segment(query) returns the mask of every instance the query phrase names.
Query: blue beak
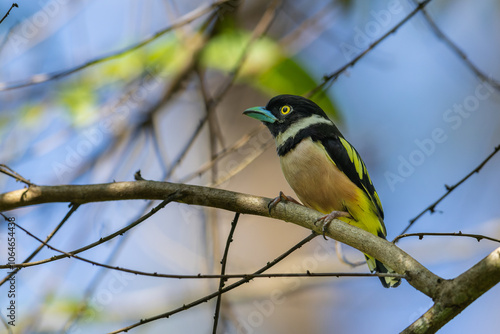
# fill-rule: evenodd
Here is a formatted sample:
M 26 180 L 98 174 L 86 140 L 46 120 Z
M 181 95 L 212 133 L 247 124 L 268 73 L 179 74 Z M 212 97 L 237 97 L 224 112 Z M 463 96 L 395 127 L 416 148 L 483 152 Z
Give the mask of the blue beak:
M 263 107 L 253 107 L 244 111 L 243 114 L 244 114 L 255 119 L 259 120 L 263 122 L 272 123 L 273 123 L 279 120 L 269 111 Z

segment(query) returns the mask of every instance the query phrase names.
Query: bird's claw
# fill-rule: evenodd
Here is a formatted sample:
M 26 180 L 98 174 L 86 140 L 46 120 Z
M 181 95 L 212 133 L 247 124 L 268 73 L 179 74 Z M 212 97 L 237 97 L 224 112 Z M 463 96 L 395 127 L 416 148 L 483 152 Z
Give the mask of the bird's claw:
M 300 203 L 292 197 L 290 196 L 285 195 L 282 191 L 280 191 L 279 196 L 275 198 L 268 203 L 268 208 L 270 216 L 271 214 L 271 210 L 276 207 L 277 204 L 281 202 L 292 202 L 301 205 L 303 205 Z
M 317 219 L 314 223 L 317 227 L 319 222 L 320 223 L 322 228 L 322 234 L 324 239 L 327 240 L 326 235 L 326 231 L 328 227 L 329 224 L 335 219 L 342 217 L 351 217 L 351 216 L 348 212 L 340 211 L 332 211 L 331 213 Z

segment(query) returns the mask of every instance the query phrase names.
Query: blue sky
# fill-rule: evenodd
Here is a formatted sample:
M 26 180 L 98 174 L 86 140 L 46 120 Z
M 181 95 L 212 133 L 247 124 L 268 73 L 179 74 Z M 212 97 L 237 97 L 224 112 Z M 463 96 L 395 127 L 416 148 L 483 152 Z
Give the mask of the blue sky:
M 500 142 L 499 92 L 485 85 L 430 29 L 420 13 L 339 77 L 328 91 L 340 110 L 339 128 L 364 159 L 383 204 L 389 240 L 402 232 L 409 220 L 446 192 L 444 185 L 454 184 L 477 166 Z M 283 281 L 256 281 L 229 295 L 236 323 L 257 333 L 287 332 L 305 328 L 316 333 L 389 333 L 401 331 L 431 306 L 431 301 L 405 282 L 398 289 L 384 290 L 377 279 L 333 279 L 317 282 L 300 281 L 296 291 Z M 130 1 L 84 1 L 70 5 L 55 0 L 21 4 L 0 27 L 0 43 L 10 27 L 39 12 L 50 18 L 45 25 L 41 15 L 38 29 L 28 38 L 6 43 L 0 54 L 0 82 L 12 82 L 37 74 L 66 69 L 130 44 L 158 30 L 177 16 L 198 6 L 199 2 L 168 3 L 156 0 L 145 3 Z M 37 184 L 89 183 L 131 180 L 136 169 L 148 170 L 149 175 L 162 175 L 147 138 L 140 135 L 134 138 L 135 149 L 123 158 L 126 145 L 76 179 L 57 178 L 53 162 L 66 160 L 71 149 L 77 150 L 86 130 L 93 129 L 103 114 L 95 110 L 80 126 L 72 126 L 66 110 L 50 107 L 51 99 L 61 86 L 38 85 L 31 88 L 0 93 L 0 112 L 10 125 L 1 129 L 0 160 Z M 218 212 L 218 243 L 206 238 L 204 225 L 209 213 L 174 203 L 128 235 L 116 264 L 149 272 L 196 273 L 211 269 L 205 253 L 211 242 L 222 248 L 232 214 Z M 375 1 L 368 3 L 357 2 L 349 15 L 335 7 L 319 31 L 297 39 L 291 52 L 318 80 L 353 59 L 343 51 L 347 45 L 360 50 L 398 23 L 414 6 L 405 1 Z M 99 332 L 112 330 L 191 301 L 216 288 L 214 282 L 164 280 L 107 273 L 95 293 L 92 304 L 105 315 L 97 324 L 90 317 L 78 324 L 84 331 Z M 477 233 L 499 238 L 499 157 L 494 158 L 439 205 L 435 214 L 425 214 L 409 232 L 452 232 Z M 434 1 L 427 7 L 438 25 L 486 75 L 500 79 L 498 4 L 494 1 Z M 74 261 L 65 260 L 26 269 L 18 274 L 20 317 L 36 314 L 50 295 L 65 301 L 80 299 L 97 271 L 94 267 Z M 270 260 L 309 234 L 301 228 L 262 218 L 244 216 L 229 269 L 234 272 L 247 272 Z M 398 245 L 436 274 L 448 279 L 457 276 L 499 246 L 491 242 L 447 237 L 402 240 Z M 68 251 L 87 244 L 124 226 L 145 208 L 145 201 L 126 203 L 96 203 L 80 208 L 51 243 Z M 272 147 L 222 188 L 274 198 L 281 189 L 292 194 L 282 175 Z M 443 333 L 469 332 L 496 333 L 499 323 L 497 313 L 500 291 L 497 285 L 439 331 Z M 165 138 L 173 132 L 184 143 L 204 109 L 198 94 L 189 91 L 170 107 L 168 115 L 159 118 Z M 142 332 L 154 333 L 166 330 L 204 333 L 211 325 L 214 304 L 204 304 L 190 311 L 143 327 Z M 40 237 L 45 237 L 68 211 L 65 204 L 51 204 L 11 212 L 18 222 Z M 207 160 L 206 130 L 172 179 L 179 179 Z M 243 96 L 236 88 L 220 109 L 234 108 L 233 116 L 251 106 L 265 104 L 266 98 L 253 92 Z M 223 128 L 229 141 L 257 125 L 242 116 L 227 119 L 221 111 Z M 316 240 L 277 268 L 286 271 L 308 259 L 325 240 Z M 26 100 L 43 106 L 43 116 L 34 125 L 16 118 Z M 60 328 L 59 307 L 53 302 L 36 325 L 45 329 Z M 115 241 L 87 252 L 83 255 L 103 263 L 120 241 Z M 25 258 L 38 244 L 18 230 L 19 259 Z M 294 2 L 294 10 L 307 16 L 325 8 L 323 2 Z M 350 271 L 334 257 L 316 264 L 319 271 Z M 262 305 L 275 289 L 285 294 L 284 302 L 275 303 L 268 315 Z M 106 133 L 83 158 L 98 156 L 110 141 Z M 20 188 L 20 184 L 2 176 L 0 183 L 2 192 Z M 164 142 L 171 160 L 181 147 L 175 141 Z M 281 14 L 282 25 L 295 26 L 290 14 Z M 360 253 L 344 246 L 347 256 L 360 260 Z M 53 252 L 44 249 L 36 260 L 52 256 Z M 4 228 L 0 232 L 1 246 L 6 239 Z M 0 288 L 1 301 L 5 300 L 5 287 Z M 77 76 L 58 81 L 71 83 Z M 10 2 L 0 1 L 2 11 Z M 208 324 L 201 332 L 197 324 Z M 279 36 L 280 28 L 270 32 Z M 366 272 L 364 265 L 355 270 Z

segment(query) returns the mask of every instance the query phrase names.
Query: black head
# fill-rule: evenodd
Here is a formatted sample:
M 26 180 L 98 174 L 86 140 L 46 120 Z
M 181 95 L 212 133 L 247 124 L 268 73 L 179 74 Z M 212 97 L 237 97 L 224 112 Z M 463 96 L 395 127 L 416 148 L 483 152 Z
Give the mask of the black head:
M 261 121 L 268 127 L 274 137 L 281 133 L 285 132 L 287 129 L 305 119 L 315 115 L 325 119 L 329 120 L 325 113 L 317 104 L 310 100 L 301 96 L 291 95 L 279 95 L 272 98 L 265 107 L 256 107 L 250 108 L 244 111 L 244 114 Z M 313 118 L 318 119 L 318 117 Z

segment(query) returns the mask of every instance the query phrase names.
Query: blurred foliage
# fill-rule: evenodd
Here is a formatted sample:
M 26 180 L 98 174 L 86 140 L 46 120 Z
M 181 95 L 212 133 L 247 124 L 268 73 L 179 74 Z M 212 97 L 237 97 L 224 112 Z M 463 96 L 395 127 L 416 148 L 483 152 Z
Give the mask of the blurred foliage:
M 94 108 L 97 108 L 97 98 L 93 83 L 93 82 L 85 78 L 62 87 L 58 94 L 60 104 L 67 110 L 73 121 L 73 123 L 86 126 L 93 121 Z
M 21 111 L 22 117 L 21 116 L 21 121 L 27 126 L 34 126 L 36 127 L 39 123 L 38 124 L 39 119 L 43 116 L 43 108 L 42 104 L 38 103 L 36 104 L 30 103 L 24 105 Z
M 180 69 L 189 57 L 191 50 L 181 37 L 169 34 L 169 37 L 156 41 L 147 47 L 136 50 L 116 59 L 104 63 L 81 72 L 80 78 L 70 83 L 66 82 L 58 91 L 55 103 L 61 105 L 68 113 L 74 126 L 86 126 L 96 117 L 100 102 L 99 96 L 113 92 L 118 92 L 128 83 L 148 73 L 155 75 L 160 71 L 162 77 L 170 76 Z M 308 69 L 288 55 L 277 42 L 267 37 L 263 37 L 253 42 L 249 50 L 247 48 L 251 38 L 251 32 L 233 28 L 223 30 L 211 37 L 200 56 L 200 63 L 202 67 L 227 74 L 233 71 L 244 53 L 247 52 L 246 59 L 237 77 L 237 82 L 248 84 L 270 97 L 280 94 L 292 94 L 301 95 L 316 87 L 317 83 Z M 332 100 L 325 94 L 319 94 L 315 100 L 331 117 L 338 118 L 338 112 Z
M 245 61 L 239 73 L 238 79 L 254 87 L 270 97 L 280 94 L 288 94 L 301 95 L 316 87 L 317 83 L 307 69 L 284 52 L 277 42 L 265 36 L 253 42 L 249 50 L 245 50 L 251 38 L 251 32 L 239 30 L 229 30 L 214 37 L 204 50 L 202 57 L 202 64 L 206 67 L 220 70 L 224 72 L 232 71 L 245 51 L 248 51 Z M 316 101 L 331 117 L 338 117 L 338 113 L 331 99 L 323 93 Z

